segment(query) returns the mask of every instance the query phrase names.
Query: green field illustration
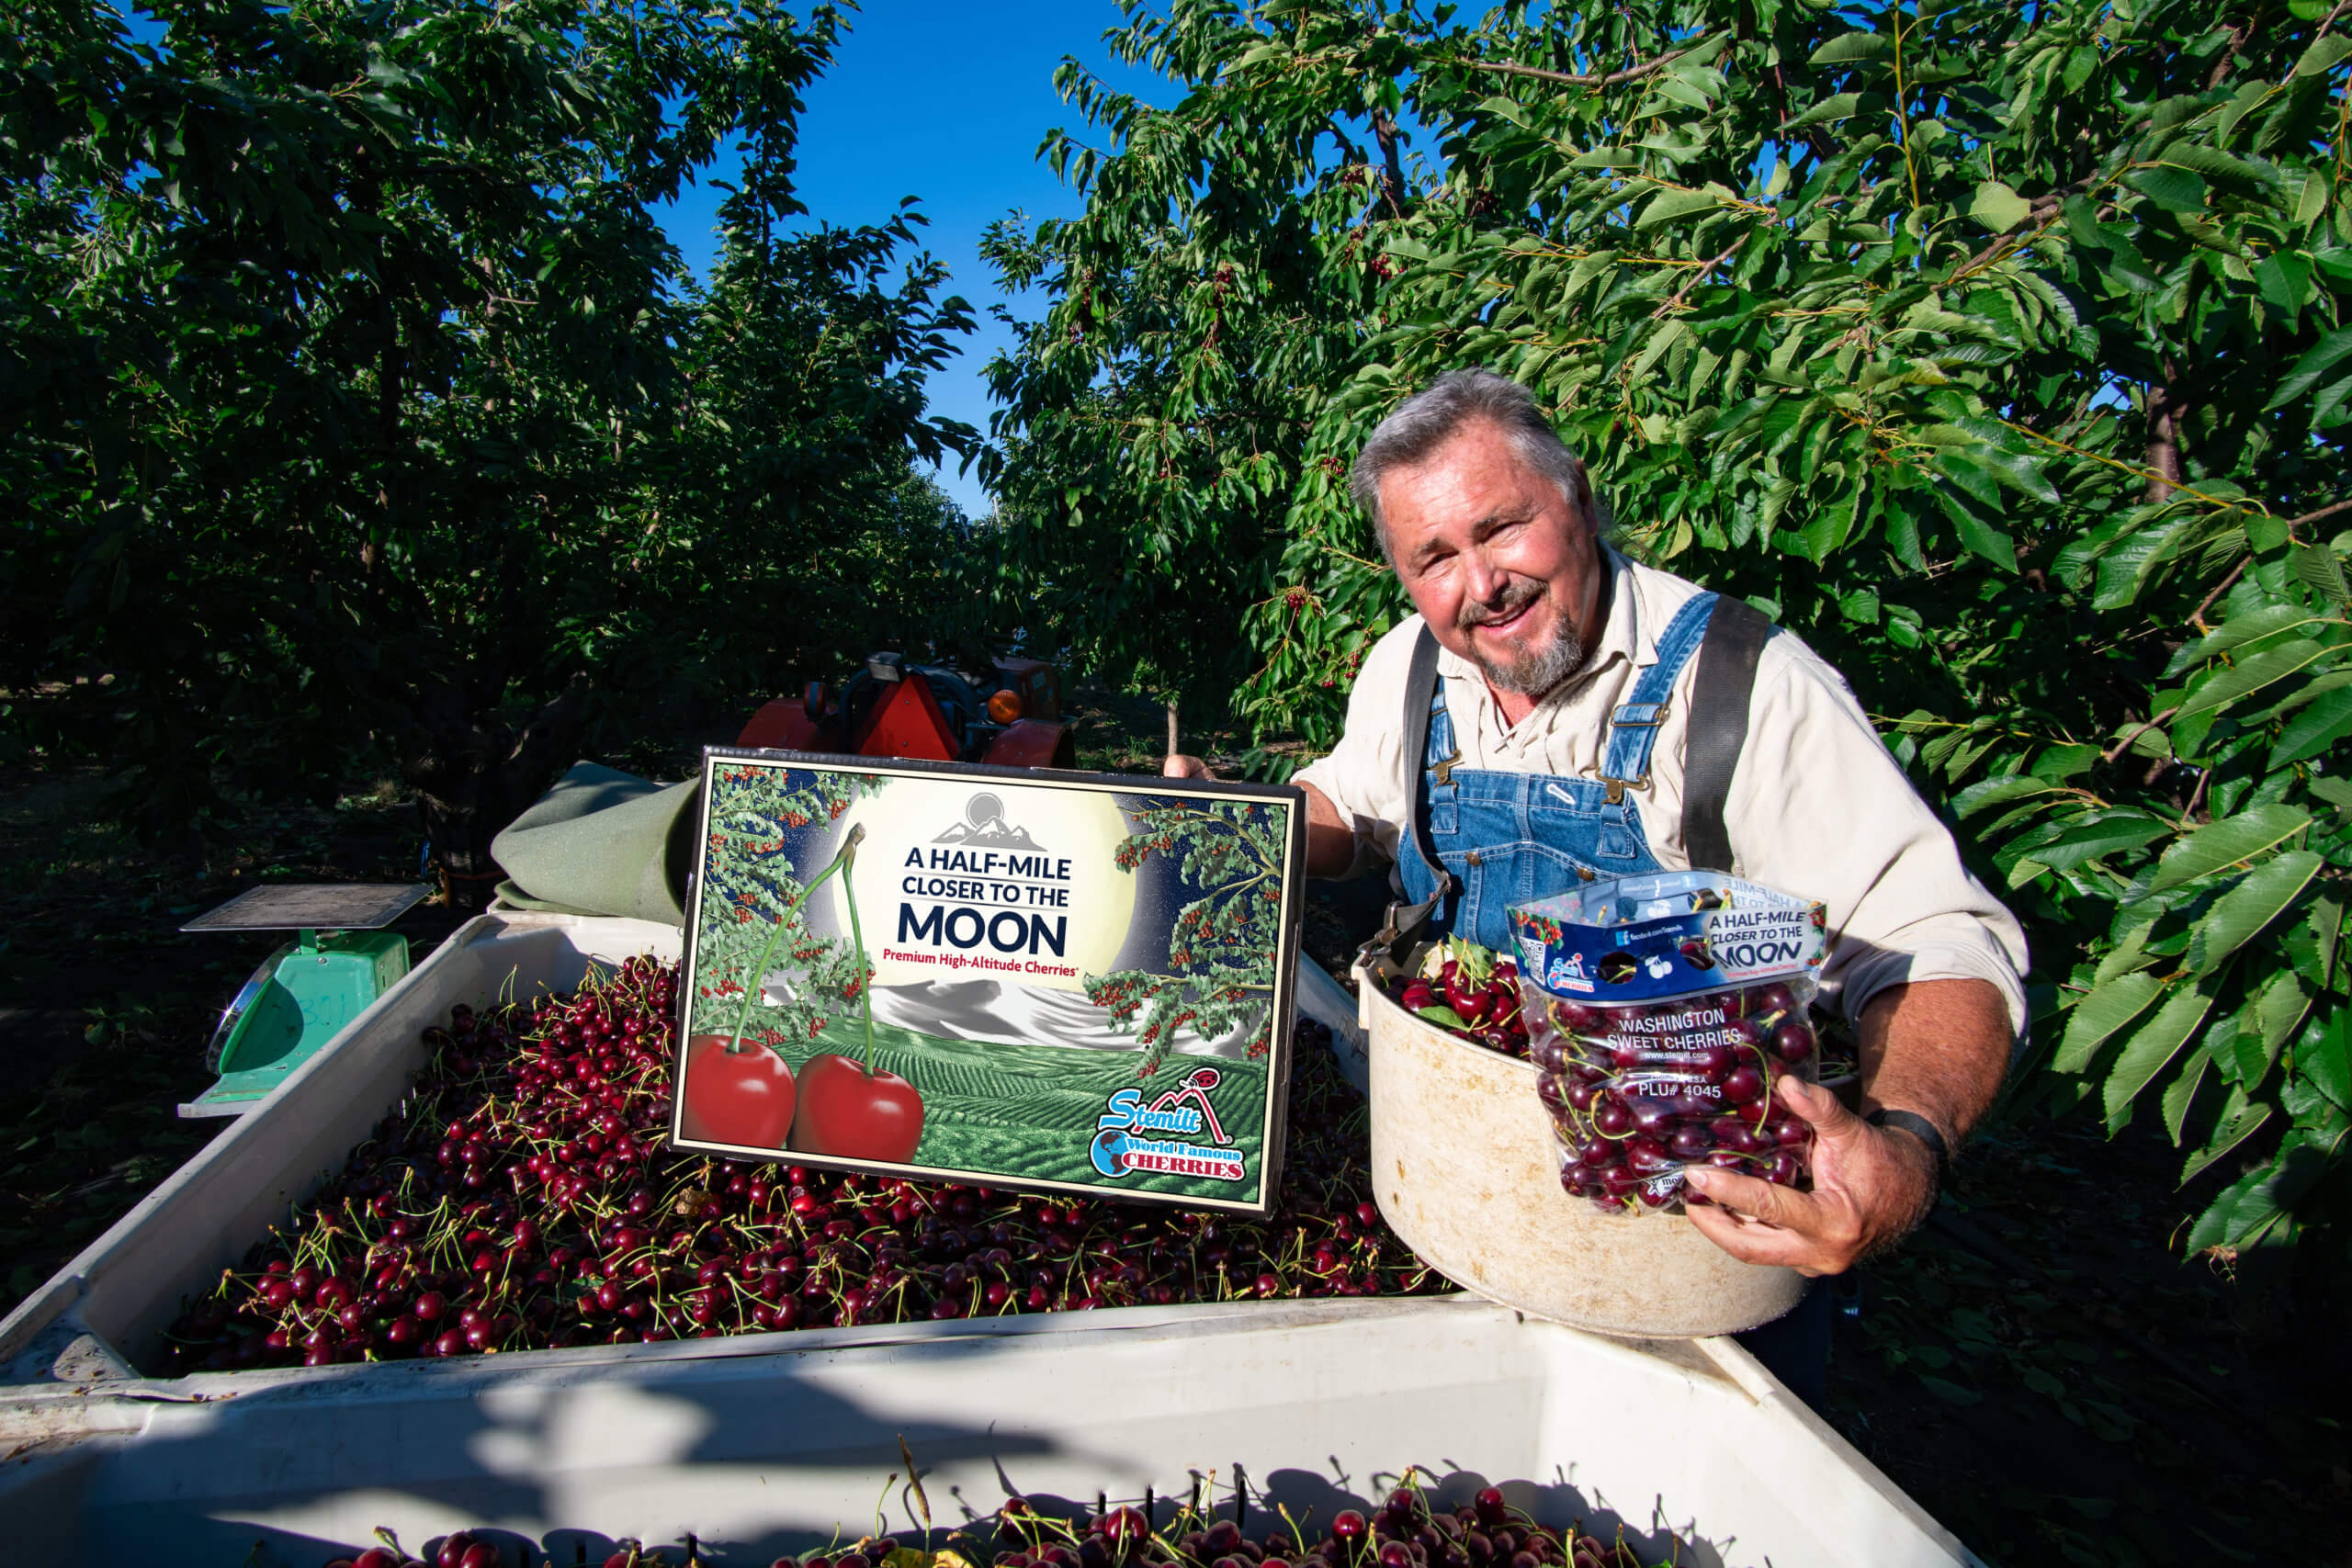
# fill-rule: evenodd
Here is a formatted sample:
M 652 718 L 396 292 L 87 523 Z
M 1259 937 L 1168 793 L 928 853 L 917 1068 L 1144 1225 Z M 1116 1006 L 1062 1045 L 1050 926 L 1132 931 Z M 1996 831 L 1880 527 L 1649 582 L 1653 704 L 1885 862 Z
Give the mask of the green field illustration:
M 1105 1178 L 1089 1163 L 1088 1147 L 1110 1094 L 1138 1086 L 1134 1055 L 1064 1047 L 953 1041 L 876 1022 L 873 1066 L 908 1079 L 922 1094 L 925 1124 L 912 1163 L 978 1173 L 1019 1173 L 1016 1179 L 1069 1182 L 1098 1187 L 1107 1193 L 1124 1190 L 1255 1203 L 1261 1194 L 1267 1074 L 1263 1061 L 1216 1060 L 1220 1082 L 1207 1092 L 1213 1109 L 1248 1175 L 1241 1182 L 1155 1173 Z M 831 1052 L 857 1058 L 864 1051 L 864 1028 L 854 1018 L 833 1021 L 803 1045 L 781 1041 L 775 1047 L 797 1075 L 814 1054 Z M 1164 1091 L 1194 1059 L 1179 1056 L 1153 1090 Z

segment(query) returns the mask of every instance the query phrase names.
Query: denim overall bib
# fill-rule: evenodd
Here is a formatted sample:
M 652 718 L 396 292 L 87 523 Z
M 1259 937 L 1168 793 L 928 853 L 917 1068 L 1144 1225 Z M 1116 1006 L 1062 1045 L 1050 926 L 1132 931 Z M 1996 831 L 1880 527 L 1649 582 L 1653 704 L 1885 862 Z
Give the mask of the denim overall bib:
M 1424 934 L 1432 939 L 1456 933 L 1496 952 L 1513 951 L 1506 913 L 1511 905 L 1556 895 L 1582 882 L 1661 871 L 1627 790 L 1647 787 L 1652 752 L 1675 681 L 1705 638 L 1718 595 L 1703 592 L 1685 603 L 1658 637 L 1656 662 L 1641 672 L 1626 702 L 1615 708 L 1599 779 L 1461 768 L 1442 679 L 1434 684 L 1417 809 L 1423 814 L 1430 846 L 1460 890 L 1441 899 L 1437 877 L 1408 842 L 1396 858 L 1408 901 L 1437 900 Z

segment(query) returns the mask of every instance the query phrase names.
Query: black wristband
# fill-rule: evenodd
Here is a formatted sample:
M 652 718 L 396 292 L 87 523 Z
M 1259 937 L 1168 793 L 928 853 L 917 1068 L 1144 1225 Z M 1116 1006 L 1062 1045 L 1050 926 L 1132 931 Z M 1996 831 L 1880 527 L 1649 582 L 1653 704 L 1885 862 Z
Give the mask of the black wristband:
M 1882 1107 L 1868 1113 L 1864 1120 L 1871 1125 L 1907 1133 L 1918 1138 L 1934 1157 L 1938 1180 L 1939 1184 L 1951 1163 L 1950 1149 L 1940 1131 L 1927 1118 L 1907 1111 Z

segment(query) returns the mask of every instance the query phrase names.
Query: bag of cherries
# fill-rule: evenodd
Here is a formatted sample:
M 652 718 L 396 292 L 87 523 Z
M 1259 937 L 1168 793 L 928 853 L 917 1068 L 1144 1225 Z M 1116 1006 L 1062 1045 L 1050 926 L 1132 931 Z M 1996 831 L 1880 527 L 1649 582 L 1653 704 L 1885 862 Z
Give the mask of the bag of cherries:
M 1616 879 L 1510 909 L 1531 1053 L 1558 1147 L 1563 1188 L 1613 1212 L 1674 1211 L 1704 1198 L 1686 1190 L 1682 1171 L 1703 1162 L 1793 1187 L 1807 1178 L 1812 1130 L 1777 1102 L 1772 1085 L 1784 1073 L 1817 1078 L 1816 1040 L 1806 1011 L 1816 992 L 1824 943 L 1823 906 L 1713 872 L 1681 872 Z

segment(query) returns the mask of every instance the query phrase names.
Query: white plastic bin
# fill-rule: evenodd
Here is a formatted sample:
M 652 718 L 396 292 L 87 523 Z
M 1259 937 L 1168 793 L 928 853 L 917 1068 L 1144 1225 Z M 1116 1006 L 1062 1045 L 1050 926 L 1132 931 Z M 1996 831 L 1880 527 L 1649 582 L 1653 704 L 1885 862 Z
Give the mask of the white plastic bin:
M 728 1562 L 757 1562 L 877 1529 L 915 1529 L 897 1445 L 905 1438 L 942 1528 L 992 1511 L 1009 1490 L 1092 1505 L 1099 1490 L 1116 1501 L 1182 1498 L 1210 1474 L 1222 1502 L 1240 1483 L 1261 1527 L 1273 1507 L 1320 1519 L 1375 1499 L 1406 1464 L 1498 1483 L 1544 1522 L 1617 1521 L 1653 1549 L 1673 1529 L 1690 1563 L 1838 1568 L 1944 1568 L 1975 1560 L 1726 1341 L 1688 1341 L 1652 1350 L 1599 1338 L 1461 1298 L 1122 1311 L 243 1375 L 83 1396 L 78 1440 L 50 1442 L 0 1467 L 0 1529 L 27 1561 L 258 1563 L 311 1568 L 387 1525 L 411 1548 L 459 1525 L 488 1526 L 526 1538 L 562 1564 L 622 1535 L 674 1541 L 690 1530 Z M 229 1380 L 235 1397 L 196 1400 Z
M 589 963 L 675 954 L 676 931 L 636 922 L 514 913 L 473 920 L 309 1064 L 0 1324 L 0 1533 L 35 1560 L 240 1562 L 311 1568 L 386 1525 L 412 1549 L 458 1525 L 487 1525 L 525 1537 L 563 1564 L 623 1535 L 673 1541 L 690 1530 L 730 1562 L 757 1562 L 876 1528 L 913 1529 L 898 1443 L 905 1438 L 940 1527 L 989 1513 L 1010 1490 L 1083 1503 L 1182 1498 L 1213 1472 L 1217 1498 L 1317 1517 L 1375 1499 L 1403 1466 L 1500 1483 L 1547 1524 L 1606 1518 L 1656 1545 L 1669 1529 L 1700 1550 L 1684 1562 L 1851 1568 L 1941 1568 L 1975 1560 L 1736 1346 L 1724 1341 L 1615 1343 L 1467 1298 L 1241 1303 L 851 1328 L 425 1361 L 143 1379 L 133 1369 L 177 1312 L 368 1134 L 424 1061 L 420 1032 L 456 1003 L 577 984 Z

